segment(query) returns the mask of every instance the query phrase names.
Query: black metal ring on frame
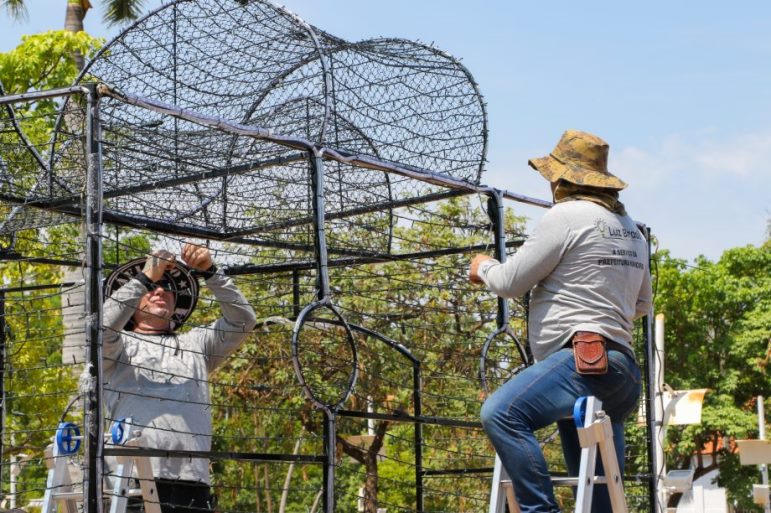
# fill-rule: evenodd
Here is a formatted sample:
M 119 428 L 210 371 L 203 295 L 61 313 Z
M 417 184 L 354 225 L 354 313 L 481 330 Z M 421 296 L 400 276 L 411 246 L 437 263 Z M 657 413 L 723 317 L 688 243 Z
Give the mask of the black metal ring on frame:
M 292 360 L 296 376 L 309 399 L 317 406 L 328 411 L 334 411 L 340 408 L 351 395 L 358 377 L 358 356 L 352 330 L 338 310 L 328 299 L 323 299 L 310 304 L 303 309 L 297 318 L 292 333 L 291 344 Z M 352 354 L 351 367 L 352 371 L 349 376 L 346 390 L 334 404 L 326 403 L 317 396 L 307 382 L 305 378 L 300 360 L 299 338 L 300 332 L 308 320 L 311 313 L 319 308 L 327 308 L 334 314 L 337 319 L 334 324 L 342 326 L 346 333 L 346 339 Z M 322 319 L 321 321 L 330 322 Z
M 488 382 L 486 375 L 487 368 L 486 363 L 487 355 L 494 339 L 500 335 L 504 335 L 510 337 L 513 341 L 521 358 L 522 364 L 514 368 L 509 374 L 509 379 L 519 372 L 522 369 L 528 366 L 528 359 L 524 348 L 508 324 L 508 322 L 500 327 L 486 338 L 482 351 L 480 359 L 480 379 L 484 390 L 487 395 L 493 392 Z

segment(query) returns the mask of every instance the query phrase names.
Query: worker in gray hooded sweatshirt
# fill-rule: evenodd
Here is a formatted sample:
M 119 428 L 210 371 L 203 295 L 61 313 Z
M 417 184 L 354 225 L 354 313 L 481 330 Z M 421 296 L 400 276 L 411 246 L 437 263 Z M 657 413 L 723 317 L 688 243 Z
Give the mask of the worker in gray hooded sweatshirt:
M 531 292 L 528 332 L 529 345 L 537 362 L 516 375 L 488 398 L 481 409 L 481 422 L 514 484 L 514 491 L 523 513 L 559 513 L 546 463 L 534 432 L 557 421 L 569 474 L 578 475 L 580 452 L 576 428 L 570 417 L 577 397 L 593 395 L 599 398 L 611 419 L 619 466 L 623 469 L 624 441 L 624 419 L 634 410 L 641 389 L 641 375 L 632 347 L 633 320 L 648 313 L 651 307 L 651 288 L 647 241 L 618 199 L 618 192 L 627 185 L 607 170 L 608 144 L 597 136 L 569 129 L 549 156 L 529 160 L 529 164 L 551 183 L 554 201 L 530 237 L 511 258 L 502 264 L 486 255 L 476 255 L 471 262 L 470 281 L 484 284 L 497 295 L 513 299 Z M 611 512 L 606 485 L 596 487 L 593 513 Z
M 110 419 L 132 418 L 132 428 L 141 430 L 142 447 L 169 450 L 207 451 L 211 449 L 212 421 L 207 376 L 225 361 L 226 357 L 238 348 L 256 325 L 255 312 L 230 278 L 217 271 L 208 248 L 185 243 L 180 256 L 185 265 L 177 263 L 175 255 L 165 250 L 154 251 L 148 258 L 129 262 L 112 273 L 107 281 L 106 292 L 111 294 L 104 304 L 103 366 L 105 406 Z M 163 513 L 187 513 L 213 511 L 210 489 L 209 461 L 204 458 L 151 458 L 152 468 Z M 209 326 L 196 327 L 180 335 L 176 331 L 192 312 L 197 300 L 197 281 L 194 275 L 201 275 L 220 306 L 223 315 Z

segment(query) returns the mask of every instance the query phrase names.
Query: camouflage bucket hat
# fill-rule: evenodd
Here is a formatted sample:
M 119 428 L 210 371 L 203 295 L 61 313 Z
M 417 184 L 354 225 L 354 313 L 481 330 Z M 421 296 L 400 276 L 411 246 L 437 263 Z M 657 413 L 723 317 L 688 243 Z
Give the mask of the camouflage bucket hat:
M 609 146 L 605 141 L 594 135 L 585 132 L 574 130 L 567 130 L 562 136 L 554 150 L 546 157 L 530 159 L 527 163 L 536 170 L 545 178 L 552 183 L 561 179 L 579 185 L 619 190 L 623 189 L 628 185 L 607 170 L 607 165 Z

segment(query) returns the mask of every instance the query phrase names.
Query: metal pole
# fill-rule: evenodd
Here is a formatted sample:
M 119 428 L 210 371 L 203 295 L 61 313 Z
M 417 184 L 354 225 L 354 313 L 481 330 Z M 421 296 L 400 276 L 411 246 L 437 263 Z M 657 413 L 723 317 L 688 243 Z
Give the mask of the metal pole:
M 323 477 L 324 481 L 324 509 L 325 513 L 334 513 L 335 509 L 335 495 L 334 491 L 335 475 L 336 453 L 336 418 L 335 413 L 326 409 L 324 411 L 325 416 L 324 427 L 324 449 L 326 460 L 324 467 Z
M 495 190 L 489 194 L 488 205 L 488 215 L 491 220 L 493 228 L 495 240 L 495 257 L 501 263 L 506 262 L 506 242 L 504 220 L 504 208 L 502 191 Z M 497 296 L 497 303 L 498 307 L 497 316 L 497 327 L 500 328 L 507 324 L 509 317 L 509 307 L 507 299 Z
M 422 513 L 424 510 L 423 459 L 423 424 L 417 421 L 414 425 L 415 476 L 416 482 L 416 509 L 417 513 Z M 413 390 L 414 412 L 415 417 L 419 418 L 422 414 L 422 395 L 421 390 L 422 386 L 420 362 L 413 362 Z
M 302 309 L 300 303 L 300 293 L 299 274 L 299 270 L 292 270 L 292 285 L 293 307 L 293 313 L 294 319 L 298 318 L 300 314 Z
M 7 408 L 6 407 L 5 381 L 6 349 L 6 320 L 5 301 L 6 297 L 4 291 L 0 291 L 0 407 L 1 411 L 0 418 L 0 455 L 2 455 L 4 450 L 3 439 L 4 439 L 6 423 L 5 424 Z M 0 465 L 0 496 L 5 496 L 2 492 L 2 472 L 4 465 Z
M 654 397 L 653 410 L 655 424 L 653 444 L 655 452 L 655 478 L 657 494 L 657 501 L 663 511 L 666 507 L 667 493 L 663 483 L 666 473 L 666 464 L 663 446 L 665 442 L 666 430 L 664 415 L 663 400 L 665 341 L 665 314 L 656 314 L 654 323 L 655 333 L 654 337 L 655 349 L 655 356 L 652 364 L 654 377 L 652 384 Z
M 318 301 L 326 300 L 330 296 L 330 291 L 328 271 L 328 256 L 325 235 L 325 223 L 324 214 L 325 208 L 324 185 L 324 166 L 323 159 L 320 153 L 314 152 L 311 157 L 312 177 L 312 202 L 314 222 L 313 223 L 315 232 L 314 245 L 317 263 L 317 279 Z
M 311 155 L 311 166 L 313 222 L 315 234 L 314 244 L 317 272 L 317 301 L 329 300 L 330 292 L 328 269 L 328 256 L 325 235 L 325 228 L 324 165 L 321 153 L 315 150 Z M 336 412 L 324 407 L 325 420 L 324 427 L 324 446 L 326 461 L 324 468 L 324 512 L 329 513 L 334 513 L 335 503 L 334 485 L 335 481 L 336 447 Z
M 757 398 L 757 407 L 759 431 L 759 440 L 765 440 L 765 424 L 764 401 L 763 396 L 759 395 Z M 769 481 L 768 478 L 768 466 L 765 464 L 760 465 L 761 478 L 761 482 L 764 486 L 768 486 Z M 765 513 L 771 513 L 771 497 L 767 496 L 764 508 Z
M 88 85 L 87 103 L 88 107 L 86 132 L 88 157 L 85 206 L 86 248 L 86 278 L 85 282 L 87 367 L 84 373 L 87 380 L 85 394 L 85 435 L 84 504 L 84 513 L 103 513 L 102 488 L 103 443 L 102 380 L 102 368 L 101 355 L 102 333 L 102 176 L 99 125 L 99 101 L 96 90 L 96 85 Z
M 657 513 L 665 513 L 665 505 L 659 500 L 658 489 L 659 484 L 656 472 L 658 468 L 658 462 L 664 459 L 658 453 L 657 447 L 659 443 L 657 439 L 658 428 L 656 415 L 654 411 L 656 403 L 660 399 L 657 372 L 657 354 L 654 343 L 652 329 L 652 313 L 648 313 L 643 319 L 643 337 L 645 342 L 646 358 L 644 366 L 647 377 L 645 387 L 647 399 L 646 416 L 646 432 L 648 440 L 648 470 L 650 474 L 649 485 L 649 499 L 651 510 Z M 647 227 L 643 227 L 648 243 L 648 248 L 649 273 L 651 260 L 651 230 Z

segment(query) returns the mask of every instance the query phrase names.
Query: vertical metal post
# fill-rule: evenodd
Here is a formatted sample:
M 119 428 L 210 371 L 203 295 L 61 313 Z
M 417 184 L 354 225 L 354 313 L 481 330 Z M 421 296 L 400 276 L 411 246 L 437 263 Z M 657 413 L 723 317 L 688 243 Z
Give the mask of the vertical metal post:
M 415 423 L 414 432 L 415 469 L 416 489 L 416 509 L 417 513 L 422 513 L 424 510 L 423 464 L 423 453 L 422 449 L 423 443 L 423 423 L 419 421 Z M 413 390 L 414 412 L 415 417 L 420 419 L 422 412 L 422 394 L 421 392 L 422 386 L 420 362 L 413 362 Z
M 759 430 L 759 434 L 758 438 L 761 440 L 766 440 L 765 425 L 764 400 L 762 394 L 757 397 L 757 409 Z M 768 468 L 767 464 L 760 465 L 761 479 L 761 484 L 767 487 L 769 483 L 768 474 Z M 771 513 L 771 502 L 767 495 L 764 507 L 764 513 Z
M 334 513 L 335 507 L 335 495 L 334 491 L 335 477 L 336 453 L 336 414 L 332 411 L 325 408 L 324 433 L 324 451 L 326 458 L 324 466 L 323 476 L 324 484 L 324 509 L 325 513 Z
M 85 208 L 86 246 L 86 272 L 85 289 L 87 366 L 84 372 L 87 381 L 85 393 L 85 432 L 84 513 L 103 513 L 102 488 L 103 443 L 102 376 L 101 348 L 102 342 L 102 170 L 99 123 L 99 101 L 95 84 L 88 85 L 86 134 L 87 140 L 87 163 Z
M 292 272 L 292 286 L 293 308 L 293 314 L 294 320 L 298 318 L 301 312 L 300 297 L 299 272 L 300 271 L 294 270 Z
M 646 434 L 649 441 L 647 445 L 649 462 L 648 469 L 650 475 L 649 484 L 649 498 L 651 509 L 654 513 L 664 513 L 666 507 L 658 499 L 658 477 L 656 473 L 658 466 L 658 458 L 655 446 L 658 442 L 655 437 L 657 430 L 657 420 L 654 412 L 658 391 L 654 385 L 656 381 L 655 349 L 652 334 L 652 315 L 650 313 L 642 319 L 643 335 L 645 344 L 646 356 L 644 363 L 644 370 L 646 374 L 645 389 L 647 401 L 646 409 Z M 648 243 L 649 273 L 651 268 L 651 233 L 650 228 L 646 227 L 646 236 Z
M 495 240 L 495 257 L 501 263 L 506 262 L 506 242 L 504 220 L 504 213 L 503 196 L 501 191 L 496 190 L 490 194 L 488 201 L 488 215 L 492 223 Z M 504 298 L 498 296 L 497 327 L 501 328 L 508 322 L 509 316 L 509 308 L 508 301 Z
M 654 358 L 651 364 L 654 378 L 651 383 L 654 401 L 651 409 L 654 421 L 654 438 L 652 442 L 655 454 L 655 472 L 657 499 L 663 511 L 666 507 L 668 496 L 667 491 L 664 486 L 664 479 L 666 475 L 666 461 L 664 451 L 664 446 L 667 428 L 665 424 L 663 387 L 664 383 L 665 327 L 665 321 L 664 314 L 659 313 L 654 316 L 654 328 L 653 332 Z
M 328 301 L 330 293 L 328 270 L 328 257 L 325 236 L 324 165 L 322 155 L 315 148 L 310 157 L 312 190 L 311 196 L 313 212 L 314 240 L 314 246 L 317 270 L 317 300 L 321 302 Z M 324 424 L 324 449 L 326 460 L 324 467 L 324 512 L 329 513 L 334 513 L 335 503 L 334 485 L 335 481 L 336 449 L 336 412 L 328 408 L 324 408 L 325 419 Z
M 317 282 L 318 300 L 321 301 L 328 299 L 330 292 L 328 269 L 328 257 L 325 236 L 325 208 L 324 185 L 324 165 L 322 156 L 317 150 L 311 155 L 313 224 L 315 233 L 314 244 L 317 268 Z
M 6 404 L 5 381 L 6 349 L 6 320 L 5 301 L 6 297 L 4 291 L 0 291 L 0 455 L 2 455 L 4 448 L 3 441 L 5 434 L 7 405 Z M 0 465 L 0 495 L 2 495 L 2 470 L 5 465 Z

